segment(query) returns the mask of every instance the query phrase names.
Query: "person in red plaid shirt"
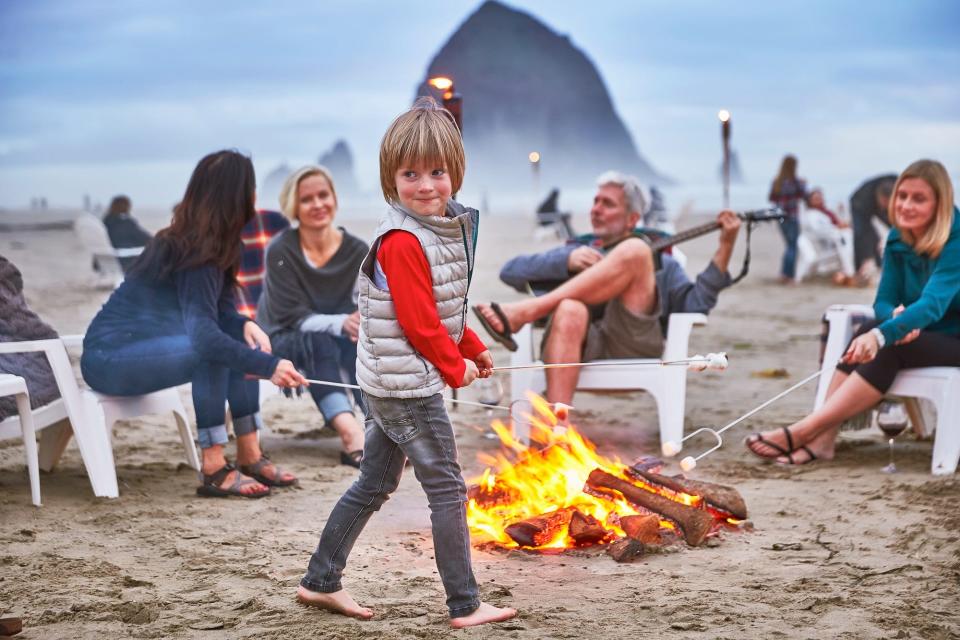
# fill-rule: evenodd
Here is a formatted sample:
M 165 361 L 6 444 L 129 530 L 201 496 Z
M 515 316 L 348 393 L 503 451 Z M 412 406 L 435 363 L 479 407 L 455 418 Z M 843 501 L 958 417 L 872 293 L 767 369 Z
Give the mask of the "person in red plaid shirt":
M 262 292 L 265 275 L 265 251 L 272 238 L 291 227 L 289 221 L 282 213 L 269 210 L 258 210 L 256 215 L 247 223 L 242 232 L 243 249 L 240 267 L 237 274 L 236 300 L 239 313 L 251 319 L 255 318 L 258 302 Z

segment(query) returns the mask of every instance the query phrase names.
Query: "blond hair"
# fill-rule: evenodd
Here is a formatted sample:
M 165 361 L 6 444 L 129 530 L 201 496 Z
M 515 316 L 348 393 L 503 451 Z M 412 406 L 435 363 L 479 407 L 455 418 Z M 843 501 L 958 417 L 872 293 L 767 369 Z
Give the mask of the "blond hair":
M 279 198 L 282 213 L 291 220 L 297 221 L 299 214 L 298 210 L 299 206 L 298 191 L 300 183 L 307 178 L 316 175 L 324 177 L 328 183 L 335 202 L 338 203 L 334 182 L 331 173 L 327 168 L 320 165 L 305 165 L 294 172 L 287 178 L 282 187 Z
M 949 237 L 953 221 L 954 198 L 953 187 L 945 167 L 938 161 L 923 159 L 913 163 L 900 174 L 895 183 L 888 207 L 888 218 L 891 224 L 899 230 L 904 241 L 912 247 L 917 254 L 925 254 L 933 258 L 938 258 Z M 936 200 L 933 220 L 921 236 L 917 237 L 910 231 L 900 228 L 897 222 L 895 211 L 897 193 L 902 182 L 912 178 L 920 179 L 927 183 L 933 191 Z
M 380 157 L 380 175 L 383 194 L 387 202 L 394 203 L 400 201 L 396 184 L 396 173 L 401 167 L 424 163 L 441 165 L 450 177 L 453 195 L 457 193 L 462 185 L 465 168 L 465 155 L 460 132 L 450 112 L 439 106 L 431 97 L 420 97 L 410 109 L 396 118 L 388 128 L 381 142 Z

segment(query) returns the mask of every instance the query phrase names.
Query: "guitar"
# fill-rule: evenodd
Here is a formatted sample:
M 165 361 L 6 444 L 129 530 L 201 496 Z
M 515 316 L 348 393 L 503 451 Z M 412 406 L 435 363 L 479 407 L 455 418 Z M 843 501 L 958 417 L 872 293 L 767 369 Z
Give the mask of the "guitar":
M 721 228 L 720 222 L 714 221 L 700 225 L 672 234 L 652 229 L 637 228 L 631 237 L 639 237 L 648 243 L 653 251 L 656 269 L 660 269 L 660 254 L 674 245 L 691 240 Z M 737 217 L 747 223 L 748 228 L 745 264 L 749 263 L 749 246 L 750 230 L 754 224 L 770 221 L 782 222 L 787 214 L 779 207 L 768 208 L 736 212 Z M 567 280 L 538 280 L 528 282 L 528 287 L 534 295 L 541 295 L 563 284 Z M 590 246 L 590 235 L 577 237 L 578 242 Z M 604 251 L 611 250 L 616 243 L 600 249 Z M 742 278 L 745 274 L 745 270 L 738 278 Z

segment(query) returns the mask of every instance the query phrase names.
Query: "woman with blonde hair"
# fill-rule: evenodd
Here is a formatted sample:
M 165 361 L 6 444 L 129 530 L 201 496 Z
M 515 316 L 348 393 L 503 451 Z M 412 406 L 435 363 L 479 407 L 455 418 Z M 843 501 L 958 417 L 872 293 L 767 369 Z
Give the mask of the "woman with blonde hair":
M 948 173 L 941 163 L 930 160 L 920 160 L 910 165 L 897 179 L 889 205 L 888 213 L 892 228 L 888 236 L 881 277 L 874 304 L 875 320 L 864 326 L 848 347 L 829 386 L 827 400 L 821 408 L 791 426 L 754 435 L 747 439 L 747 447 L 756 455 L 786 464 L 804 464 L 816 459 L 833 459 L 837 432 L 843 421 L 879 402 L 901 369 L 937 366 L 960 366 L 960 213 L 954 204 L 954 192 Z
M 275 238 L 267 248 L 265 263 L 266 274 L 257 312 L 257 320 L 269 334 L 275 353 L 288 358 L 309 378 L 341 383 L 340 369 L 344 369 L 355 384 L 359 316 L 356 299 L 356 284 L 360 265 L 369 248 L 365 242 L 334 225 L 338 204 L 333 178 L 325 167 L 308 164 L 289 176 L 281 191 L 280 202 L 283 213 L 297 225 Z M 327 423 L 340 435 L 343 447 L 340 458 L 342 464 L 359 468 L 364 442 L 363 429 L 355 416 L 347 394 L 340 388 L 312 384 L 308 390 Z

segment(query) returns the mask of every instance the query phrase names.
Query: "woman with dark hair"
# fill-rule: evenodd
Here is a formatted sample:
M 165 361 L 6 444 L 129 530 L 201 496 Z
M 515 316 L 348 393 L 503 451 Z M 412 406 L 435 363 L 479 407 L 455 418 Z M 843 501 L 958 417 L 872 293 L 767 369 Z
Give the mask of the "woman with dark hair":
M 255 212 L 255 175 L 250 159 L 234 151 L 222 151 L 205 156 L 193 171 L 182 202 L 175 207 L 171 226 L 161 230 L 140 256 L 121 286 L 114 292 L 92 322 L 85 336 L 81 367 L 84 379 L 96 391 L 117 396 L 138 395 L 191 382 L 202 458 L 201 486 L 196 491 L 201 496 L 261 497 L 270 493 L 270 486 L 288 486 L 297 478 L 280 470 L 261 453 L 256 432 L 260 427 L 258 378 L 268 378 L 278 386 L 295 387 L 306 383 L 290 361 L 273 356 L 269 339 L 256 323 L 236 312 L 232 293 L 241 251 L 241 230 Z M 223 447 L 227 442 L 225 403 L 229 404 L 236 436 L 238 469 L 226 460 Z
M 881 277 L 874 304 L 875 320 L 866 324 L 850 343 L 830 383 L 825 403 L 811 414 L 790 426 L 753 435 L 745 441 L 750 451 L 760 457 L 775 459 L 782 464 L 797 465 L 834 457 L 836 438 L 841 424 L 851 417 L 877 404 L 890 388 L 900 370 L 921 367 L 960 366 L 960 213 L 954 203 L 954 193 L 949 175 L 941 162 L 920 160 L 910 165 L 895 182 L 888 214 L 893 227 L 888 235 Z
M 280 201 L 283 213 L 298 225 L 283 232 L 268 247 L 265 260 L 266 276 L 257 311 L 257 320 L 269 334 L 277 353 L 292 360 L 311 379 L 341 382 L 340 369 L 344 370 L 355 385 L 359 315 L 356 298 L 356 285 L 360 266 L 368 250 L 367 243 L 334 224 L 338 203 L 332 175 L 323 167 L 309 164 L 290 175 L 281 189 Z M 309 389 L 314 402 L 327 422 L 341 437 L 340 463 L 359 468 L 363 453 L 364 431 L 354 414 L 347 395 L 341 388 L 313 384 Z M 359 392 L 354 392 L 357 403 L 362 403 Z
M 786 284 L 792 283 L 795 277 L 797 253 L 797 244 L 800 232 L 799 221 L 799 204 L 807 198 L 806 183 L 796 177 L 797 159 L 792 155 L 788 155 L 783 158 L 779 172 L 772 184 L 768 199 L 781 208 L 787 214 L 779 227 L 784 239 L 786 246 L 781 265 L 780 282 Z

